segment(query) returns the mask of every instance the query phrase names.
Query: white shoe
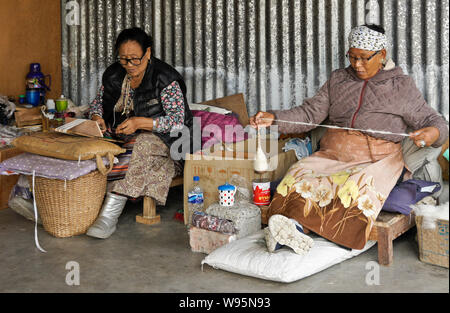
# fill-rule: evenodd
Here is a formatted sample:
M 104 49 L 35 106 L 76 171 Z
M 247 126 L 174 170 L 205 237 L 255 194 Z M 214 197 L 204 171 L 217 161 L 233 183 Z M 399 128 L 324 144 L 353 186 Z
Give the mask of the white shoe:
M 270 217 L 268 227 L 271 234 L 276 242 L 281 245 L 285 245 L 293 249 L 297 254 L 302 255 L 306 254 L 310 250 L 314 243 L 313 239 L 303 233 L 303 227 L 294 220 L 286 217 L 282 215 L 274 215 Z

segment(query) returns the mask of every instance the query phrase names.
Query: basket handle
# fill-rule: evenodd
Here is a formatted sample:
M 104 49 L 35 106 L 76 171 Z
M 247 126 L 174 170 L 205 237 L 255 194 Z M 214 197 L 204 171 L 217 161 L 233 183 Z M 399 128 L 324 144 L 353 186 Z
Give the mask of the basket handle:
M 98 154 L 96 155 L 96 159 L 97 167 L 101 174 L 102 174 L 105 176 L 109 174 L 112 170 L 114 165 L 114 155 L 110 152 L 108 152 L 107 155 L 109 162 L 109 167 L 108 169 L 106 168 L 100 155 Z

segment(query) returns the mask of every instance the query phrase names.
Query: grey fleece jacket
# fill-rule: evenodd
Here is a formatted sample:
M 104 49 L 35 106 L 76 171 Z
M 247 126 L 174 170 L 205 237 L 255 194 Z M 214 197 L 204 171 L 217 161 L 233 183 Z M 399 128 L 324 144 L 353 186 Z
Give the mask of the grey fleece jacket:
M 427 104 L 412 78 L 404 74 L 400 67 L 380 71 L 377 75 L 366 81 L 359 79 L 352 67 L 334 71 L 327 82 L 320 89 L 314 97 L 304 100 L 303 104 L 288 110 L 275 110 L 270 112 L 274 114 L 277 120 L 296 121 L 316 124 L 320 124 L 326 120 L 324 124 L 370 130 L 386 131 L 394 133 L 406 133 L 407 129 L 413 131 L 432 126 L 438 128 L 440 133 L 439 139 L 432 146 L 439 147 L 445 143 L 449 133 L 447 121 L 437 112 Z M 306 132 L 314 128 L 313 126 L 305 126 L 280 122 L 276 122 L 281 133 L 299 133 Z M 402 141 L 405 136 L 370 133 L 366 133 L 373 137 L 391 141 L 396 143 Z

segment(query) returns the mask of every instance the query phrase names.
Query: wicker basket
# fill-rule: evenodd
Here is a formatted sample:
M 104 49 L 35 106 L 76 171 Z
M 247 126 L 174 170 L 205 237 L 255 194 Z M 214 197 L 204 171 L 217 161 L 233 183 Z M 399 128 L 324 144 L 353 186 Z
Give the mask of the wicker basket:
M 89 227 L 93 224 L 99 213 L 106 192 L 107 176 L 102 175 L 98 170 L 70 181 L 35 177 L 35 188 L 34 195 L 36 200 L 36 204 L 45 230 L 52 235 L 56 237 L 69 237 L 86 233 Z M 27 176 L 30 181 L 30 186 L 32 186 L 32 176 Z

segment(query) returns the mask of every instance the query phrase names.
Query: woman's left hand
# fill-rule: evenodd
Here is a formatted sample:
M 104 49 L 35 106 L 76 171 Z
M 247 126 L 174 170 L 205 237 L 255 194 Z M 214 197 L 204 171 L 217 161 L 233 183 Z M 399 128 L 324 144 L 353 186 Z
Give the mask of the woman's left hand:
M 132 117 L 127 119 L 116 128 L 116 134 L 119 134 L 130 135 L 136 132 L 139 128 L 139 118 L 137 117 Z
M 439 130 L 435 127 L 427 127 L 416 131 L 412 133 L 410 133 L 410 137 L 418 147 L 426 147 L 430 146 L 436 142 L 439 138 L 440 134 Z

